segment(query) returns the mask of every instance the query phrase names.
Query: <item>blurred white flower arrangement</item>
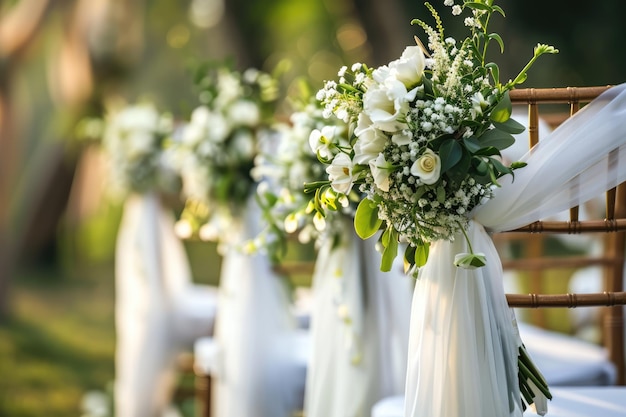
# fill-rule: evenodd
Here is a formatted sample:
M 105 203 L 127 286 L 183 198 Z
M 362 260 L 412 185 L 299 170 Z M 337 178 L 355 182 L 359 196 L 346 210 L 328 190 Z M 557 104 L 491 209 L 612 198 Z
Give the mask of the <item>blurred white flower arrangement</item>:
M 172 151 L 174 163 L 182 179 L 182 190 L 186 205 L 177 226 L 177 232 L 183 236 L 198 233 L 202 240 L 219 240 L 228 230 L 230 223 L 240 215 L 256 185 L 251 173 L 262 139 L 270 134 L 272 118 L 278 94 L 278 83 L 270 74 L 254 69 L 248 69 L 241 73 L 222 65 L 205 65 L 197 71 L 197 83 L 200 90 L 199 97 L 200 105 L 192 111 L 189 119 L 177 130 Z
M 115 198 L 123 198 L 132 192 L 141 193 L 152 191 L 173 192 L 178 184 L 177 176 L 164 151 L 173 129 L 173 119 L 168 113 L 159 113 L 154 104 L 147 102 L 120 106 L 108 112 L 104 121 L 101 143 L 107 157 L 108 171 L 108 189 Z
M 300 243 L 304 244 L 314 241 L 319 245 L 322 239 L 337 239 L 333 232 L 341 230 L 333 225 L 339 214 L 354 215 L 355 204 L 351 205 L 348 195 L 337 202 L 342 206 L 333 208 L 332 212 L 323 217 L 314 207 L 309 195 L 304 193 L 304 184 L 325 179 L 325 168 L 311 148 L 312 132 L 319 132 L 337 141 L 347 141 L 348 135 L 347 126 L 341 120 L 334 118 L 324 118 L 322 108 L 313 98 L 310 93 L 303 92 L 304 99 L 292 105 L 297 109 L 290 115 L 288 123 L 277 124 L 272 140 L 255 161 L 254 176 L 259 182 L 257 197 L 263 211 L 266 228 L 250 245 L 249 250 L 266 249 L 275 262 L 279 262 L 286 251 L 288 235 L 296 234 Z M 357 201 L 356 196 L 352 196 L 352 201 Z

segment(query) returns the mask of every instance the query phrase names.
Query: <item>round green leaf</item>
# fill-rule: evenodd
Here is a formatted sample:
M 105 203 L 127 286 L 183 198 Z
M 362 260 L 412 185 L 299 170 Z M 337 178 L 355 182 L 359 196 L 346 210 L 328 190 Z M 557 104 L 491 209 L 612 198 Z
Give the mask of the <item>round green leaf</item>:
M 356 210 L 354 221 L 355 230 L 358 236 L 362 239 L 367 239 L 374 235 L 379 230 L 382 223 L 382 220 L 378 218 L 378 207 L 374 202 L 366 198 L 360 202 Z

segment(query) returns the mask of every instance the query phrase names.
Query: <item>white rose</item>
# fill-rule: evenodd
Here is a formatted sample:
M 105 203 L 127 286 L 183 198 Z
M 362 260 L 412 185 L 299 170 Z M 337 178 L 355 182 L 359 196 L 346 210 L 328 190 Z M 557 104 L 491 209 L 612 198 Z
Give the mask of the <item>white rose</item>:
M 394 73 L 396 78 L 404 84 L 406 88 L 410 90 L 420 84 L 421 84 L 424 73 L 425 65 L 425 58 L 422 49 L 418 46 L 408 46 L 404 51 L 399 59 L 394 61 L 389 64 L 392 73 Z
M 331 187 L 337 192 L 347 194 L 350 192 L 353 185 L 353 162 L 347 154 L 339 153 L 332 161 L 330 165 L 325 169 L 331 182 Z
M 389 176 L 393 168 L 393 165 L 387 162 L 383 154 L 381 152 L 376 159 L 369 162 L 370 169 L 377 187 L 384 192 L 388 192 L 390 183 L 389 180 Z
M 439 177 L 440 177 L 441 163 L 440 157 L 430 149 L 427 149 L 414 163 L 409 172 L 414 176 L 418 177 L 422 184 L 431 185 L 438 181 Z

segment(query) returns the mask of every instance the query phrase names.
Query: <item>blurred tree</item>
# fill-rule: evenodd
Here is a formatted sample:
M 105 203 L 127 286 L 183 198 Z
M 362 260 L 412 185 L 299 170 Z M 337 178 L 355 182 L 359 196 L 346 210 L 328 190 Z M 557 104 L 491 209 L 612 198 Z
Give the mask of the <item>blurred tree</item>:
M 16 185 L 20 156 L 19 127 L 16 122 L 17 116 L 14 106 L 14 77 L 22 60 L 26 58 L 29 48 L 36 37 L 51 6 L 51 0 L 25 0 L 5 7 L 0 1 L 0 318 L 5 316 L 8 311 L 9 288 L 15 266 L 16 244 L 17 237 L 11 222 L 11 206 Z

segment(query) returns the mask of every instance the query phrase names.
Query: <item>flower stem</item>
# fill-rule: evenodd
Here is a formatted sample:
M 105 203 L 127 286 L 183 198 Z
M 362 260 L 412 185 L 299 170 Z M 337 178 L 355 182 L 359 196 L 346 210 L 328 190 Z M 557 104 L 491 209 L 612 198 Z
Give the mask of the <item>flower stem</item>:
M 461 229 L 462 232 L 465 238 L 468 245 L 469 250 L 470 254 L 474 255 L 473 249 L 471 243 L 471 242 L 464 227 L 463 227 L 459 221 L 457 221 L 457 223 Z

